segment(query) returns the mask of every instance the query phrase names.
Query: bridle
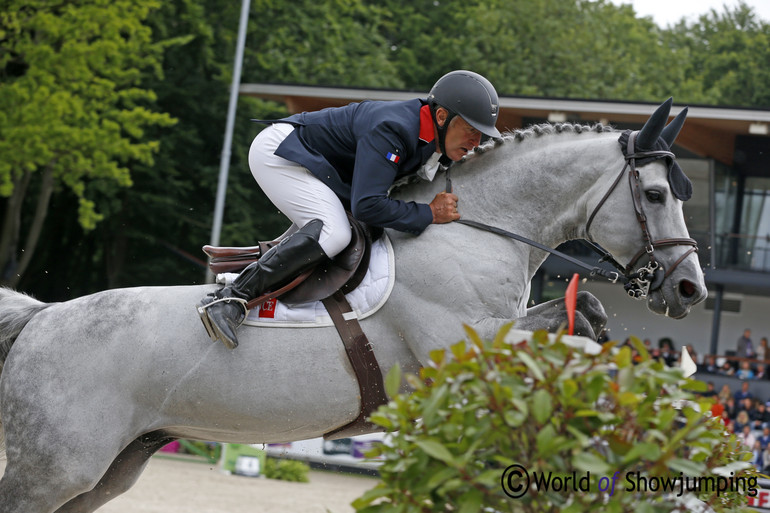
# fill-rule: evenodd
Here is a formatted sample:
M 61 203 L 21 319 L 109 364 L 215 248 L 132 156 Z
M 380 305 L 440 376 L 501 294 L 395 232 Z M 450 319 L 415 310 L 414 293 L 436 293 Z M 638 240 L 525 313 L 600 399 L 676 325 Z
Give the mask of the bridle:
M 602 276 L 614 283 L 621 280 L 628 295 L 635 299 L 644 299 L 650 292 L 659 288 L 667 277 L 691 254 L 697 251 L 697 242 L 691 238 L 668 238 L 653 240 L 649 230 L 641 199 L 642 192 L 640 176 L 636 166 L 637 159 L 654 158 L 667 158 L 674 159 L 675 155 L 671 151 L 658 150 L 635 151 L 635 142 L 639 132 L 630 133 L 625 156 L 626 163 L 611 186 L 593 210 L 586 225 L 586 240 L 582 241 L 601 255 L 600 262 L 608 262 L 619 271 L 613 272 L 600 267 L 590 266 L 577 259 L 529 239 L 493 226 L 466 219 L 460 219 L 455 222 L 483 230 L 520 241 L 564 259 L 581 268 L 589 271 L 592 276 Z M 622 265 L 607 251 L 594 241 L 590 234 L 591 224 L 601 208 L 627 173 L 635 215 L 641 229 L 645 246 L 635 254 L 626 266 Z M 655 249 L 682 245 L 692 246 L 666 271 L 655 257 Z M 644 255 L 648 255 L 648 264 L 634 271 L 634 268 Z M 450 174 L 447 168 L 446 183 L 446 192 L 452 191 Z
M 636 164 L 637 159 L 652 158 L 665 158 L 676 159 L 671 151 L 659 150 L 635 151 L 635 142 L 639 132 L 635 131 L 629 135 L 625 158 L 626 163 L 617 178 L 596 206 L 589 217 L 586 227 L 587 242 L 603 255 L 602 260 L 606 260 L 622 273 L 627 279 L 624 287 L 629 295 L 636 299 L 643 299 L 648 295 L 649 291 L 658 289 L 666 278 L 691 254 L 697 251 L 697 242 L 691 238 L 668 238 L 653 240 L 648 228 L 647 219 L 643 209 L 641 196 L 642 192 L 640 176 Z M 590 234 L 590 227 L 597 213 L 620 182 L 627 169 L 628 177 L 634 211 L 641 230 L 644 243 L 644 247 L 636 253 L 625 267 L 618 263 L 609 253 L 596 244 Z M 682 245 L 693 246 L 683 254 L 669 269 L 664 271 L 663 267 L 655 257 L 655 249 Z M 648 264 L 637 270 L 633 270 L 637 263 L 646 253 L 648 257 Z

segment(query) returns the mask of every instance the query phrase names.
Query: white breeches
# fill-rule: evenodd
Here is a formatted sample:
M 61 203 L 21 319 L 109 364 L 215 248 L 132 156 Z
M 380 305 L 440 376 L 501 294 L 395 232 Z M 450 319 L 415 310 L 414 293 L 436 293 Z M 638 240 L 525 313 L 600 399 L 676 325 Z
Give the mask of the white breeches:
M 331 258 L 337 255 L 349 244 L 351 237 L 350 225 L 342 203 L 333 191 L 311 173 L 307 168 L 273 154 L 283 140 L 294 130 L 294 126 L 284 123 L 270 125 L 257 135 L 249 150 L 249 164 L 251 172 L 261 189 L 278 209 L 291 220 L 296 227 L 301 227 L 313 219 L 319 219 L 324 222 L 319 242 L 326 255 Z

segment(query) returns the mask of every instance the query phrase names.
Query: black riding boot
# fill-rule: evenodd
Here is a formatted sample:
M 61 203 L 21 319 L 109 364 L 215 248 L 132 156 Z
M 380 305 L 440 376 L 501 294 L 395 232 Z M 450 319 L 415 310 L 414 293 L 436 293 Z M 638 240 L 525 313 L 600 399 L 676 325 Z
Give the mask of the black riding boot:
M 201 301 L 197 309 L 205 325 L 209 323 L 207 329 L 213 340 L 220 339 L 230 350 L 238 346 L 236 331 L 245 318 L 247 312 L 246 305 L 248 301 L 285 283 L 322 261 L 326 256 L 318 242 L 323 224 L 322 220 L 314 219 L 265 253 L 261 258 L 244 269 L 231 285 L 223 288 Z

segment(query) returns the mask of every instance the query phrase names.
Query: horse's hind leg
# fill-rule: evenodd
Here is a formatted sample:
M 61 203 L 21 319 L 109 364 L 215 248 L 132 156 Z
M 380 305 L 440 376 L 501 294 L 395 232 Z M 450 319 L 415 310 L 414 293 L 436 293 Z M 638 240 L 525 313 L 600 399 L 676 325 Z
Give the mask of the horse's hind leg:
M 175 439 L 162 432 L 158 431 L 141 436 L 128 445 L 115 459 L 98 484 L 90 491 L 82 494 L 66 503 L 55 513 L 91 513 L 107 502 L 125 492 L 133 486 L 146 466 L 151 456 L 159 449 Z

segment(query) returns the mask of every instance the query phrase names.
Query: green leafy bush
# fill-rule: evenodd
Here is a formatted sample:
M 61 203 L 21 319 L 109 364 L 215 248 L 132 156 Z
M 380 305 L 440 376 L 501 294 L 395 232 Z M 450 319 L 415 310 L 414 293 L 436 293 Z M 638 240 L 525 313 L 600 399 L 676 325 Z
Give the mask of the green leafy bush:
M 389 441 L 374 449 L 372 456 L 382 456 L 381 483 L 352 503 L 361 513 L 390 512 L 568 511 L 653 512 L 690 509 L 681 503 L 694 495 L 717 511 L 734 511 L 746 502 L 746 493 L 756 493 L 756 472 L 748 462 L 750 455 L 733 435 L 727 434 L 720 420 L 709 417 L 709 401 L 697 402 L 692 392 L 705 388 L 701 382 L 684 378 L 680 370 L 651 359 L 640 340 L 631 339 L 639 355 L 634 362 L 629 346 L 613 352 L 614 342 L 606 343 L 598 355 L 589 355 L 542 331 L 517 344 L 506 343 L 509 325 L 492 341 L 483 341 L 468 327 L 468 341 L 432 353 L 430 363 L 417 375 L 404 376 L 414 393 L 397 395 L 402 373 L 396 368 L 385 378 L 391 401 L 372 415 L 371 420 L 393 434 Z M 679 482 L 685 486 L 680 498 Z
M 264 474 L 266 478 L 297 482 L 309 482 L 308 472 L 310 467 L 304 462 L 293 460 L 267 458 L 264 470 Z

